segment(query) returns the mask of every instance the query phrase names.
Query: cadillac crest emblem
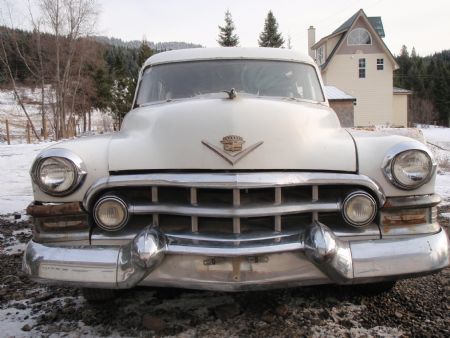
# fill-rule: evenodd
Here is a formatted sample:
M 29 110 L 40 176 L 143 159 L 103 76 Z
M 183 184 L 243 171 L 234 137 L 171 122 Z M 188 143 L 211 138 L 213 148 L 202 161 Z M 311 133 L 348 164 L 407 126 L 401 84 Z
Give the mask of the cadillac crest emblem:
M 242 137 L 235 135 L 230 135 L 223 137 L 223 138 L 221 142 L 223 145 L 225 151 L 232 152 L 242 151 L 243 143 L 244 145 L 245 141 Z
M 229 135 L 222 138 L 220 142 L 223 146 L 223 150 L 207 141 L 203 139 L 201 142 L 206 146 L 232 165 L 236 164 L 240 160 L 252 151 L 264 143 L 260 141 L 244 149 L 243 148 L 245 141 L 242 136 L 234 135 Z

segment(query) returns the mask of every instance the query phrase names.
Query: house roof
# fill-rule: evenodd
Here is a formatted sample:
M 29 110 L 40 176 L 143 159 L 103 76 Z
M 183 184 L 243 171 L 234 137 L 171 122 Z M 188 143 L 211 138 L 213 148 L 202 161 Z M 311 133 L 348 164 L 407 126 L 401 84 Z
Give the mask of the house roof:
M 381 17 L 368 17 L 362 9 L 361 9 L 353 15 L 334 31 L 329 35 L 321 39 L 310 48 L 315 49 L 322 45 L 325 41 L 335 36 L 342 35 L 332 51 L 328 56 L 324 64 L 319 67 L 323 70 L 325 70 L 337 50 L 338 50 L 348 33 L 355 24 L 357 20 L 361 17 L 367 21 L 369 28 L 373 30 L 372 34 L 374 33 L 378 35 L 378 39 L 382 47 L 388 55 L 394 65 L 394 69 L 398 69 L 398 65 L 394 57 L 382 39 L 385 35 Z
M 348 19 L 335 30 L 333 31 L 331 35 L 332 35 L 343 32 L 349 29 L 358 16 L 359 15 L 359 11 L 352 16 Z
M 341 100 L 347 100 L 356 101 L 356 98 L 333 86 L 324 86 L 324 90 L 326 98 L 331 101 L 336 100 L 334 101 Z
M 401 94 L 405 95 L 409 95 L 413 93 L 411 90 L 406 89 L 397 87 L 393 87 L 393 91 L 394 95 L 398 94 L 403 95 Z
M 376 16 L 378 17 L 368 17 L 369 21 L 373 27 L 377 32 L 380 37 L 383 38 L 385 37 L 385 34 L 383 25 L 382 20 L 380 16 Z
M 370 23 L 375 30 L 381 38 L 385 38 L 385 34 L 383 25 L 382 20 L 380 16 L 375 16 L 377 17 L 367 17 Z M 335 30 L 331 35 L 332 35 L 346 31 L 351 27 L 353 23 L 357 18 L 360 11 L 356 13 Z

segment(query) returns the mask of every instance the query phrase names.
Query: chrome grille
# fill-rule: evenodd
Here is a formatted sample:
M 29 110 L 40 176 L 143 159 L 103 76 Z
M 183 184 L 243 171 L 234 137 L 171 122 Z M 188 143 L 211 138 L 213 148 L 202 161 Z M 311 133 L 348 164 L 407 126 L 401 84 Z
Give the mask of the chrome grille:
M 129 204 L 129 211 L 132 216 L 131 223 L 145 225 L 152 223 L 157 226 L 170 238 L 176 241 L 195 239 L 202 242 L 206 237 L 213 241 L 225 241 L 248 240 L 248 238 L 275 238 L 279 241 L 287 234 L 297 233 L 314 220 L 323 221 L 333 219 L 333 226 L 345 227 L 340 217 L 341 202 L 349 192 L 359 189 L 367 190 L 374 195 L 380 204 L 384 203 L 384 196 L 376 184 L 364 176 L 348 174 L 288 173 L 254 173 L 247 174 L 161 174 L 112 176 L 106 180 L 97 182 L 88 193 L 84 202 L 87 209 L 96 199 L 106 193 L 120 194 Z

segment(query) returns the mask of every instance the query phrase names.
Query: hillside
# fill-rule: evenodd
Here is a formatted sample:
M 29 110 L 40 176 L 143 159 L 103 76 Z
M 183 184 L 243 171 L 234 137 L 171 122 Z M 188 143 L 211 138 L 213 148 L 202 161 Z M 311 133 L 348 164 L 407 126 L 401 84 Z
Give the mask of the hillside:
M 203 46 L 199 44 L 177 41 L 161 42 L 157 42 L 147 41 L 148 45 L 152 50 L 159 51 L 174 50 L 178 49 L 195 48 L 202 48 Z M 120 39 L 112 37 L 100 36 L 94 36 L 93 39 L 99 42 L 113 46 L 120 47 L 130 48 L 135 49 L 139 48 L 142 42 L 141 40 L 124 41 Z

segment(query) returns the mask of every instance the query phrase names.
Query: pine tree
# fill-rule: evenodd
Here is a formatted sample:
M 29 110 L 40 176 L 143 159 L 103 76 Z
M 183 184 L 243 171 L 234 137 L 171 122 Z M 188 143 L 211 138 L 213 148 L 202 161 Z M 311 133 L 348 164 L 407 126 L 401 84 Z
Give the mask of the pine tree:
M 435 65 L 432 75 L 434 81 L 434 85 L 432 89 L 432 94 L 434 103 L 441 119 L 447 123 L 449 115 L 450 109 L 450 100 L 448 97 L 450 91 L 448 84 L 448 77 L 450 76 L 449 72 L 444 63 L 440 60 L 438 60 Z
M 284 39 L 282 38 L 281 33 L 278 33 L 278 24 L 272 12 L 273 11 L 269 11 L 266 20 L 265 18 L 264 31 L 260 34 L 258 43 L 260 47 L 271 47 L 278 48 L 282 47 L 284 43 Z
M 227 47 L 233 47 L 238 45 L 239 44 L 239 40 L 238 36 L 234 33 L 235 28 L 230 11 L 228 9 L 225 14 L 225 24 L 223 27 L 219 25 L 219 39 L 216 41 L 218 42 L 220 46 Z
M 411 67 L 412 62 L 408 52 L 407 47 L 403 45 L 400 52 L 400 56 L 397 57 L 397 62 L 399 65 L 399 69 L 395 71 L 394 80 L 394 85 L 399 87 L 404 88 L 410 89 L 410 85 L 407 74 L 408 74 Z
M 138 51 L 138 61 L 139 67 L 143 67 L 142 66 L 147 59 L 148 58 L 154 54 L 153 50 L 149 47 L 147 40 L 144 38 L 142 41 Z

